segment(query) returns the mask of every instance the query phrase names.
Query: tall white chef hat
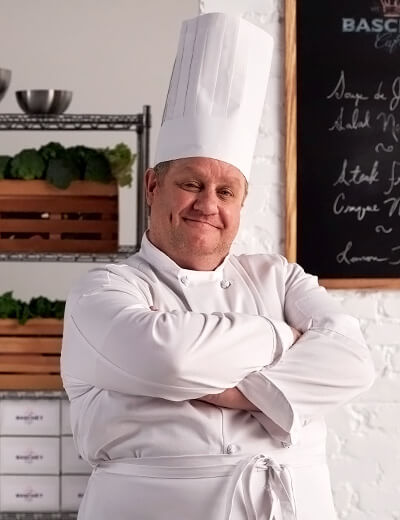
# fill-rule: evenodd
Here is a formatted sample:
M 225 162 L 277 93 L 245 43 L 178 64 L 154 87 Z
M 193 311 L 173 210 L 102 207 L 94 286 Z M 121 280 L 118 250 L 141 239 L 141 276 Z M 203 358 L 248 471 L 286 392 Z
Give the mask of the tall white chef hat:
M 183 22 L 175 61 L 166 102 L 155 155 L 155 163 L 181 158 L 194 157 L 207 157 L 221 160 L 237 167 L 248 180 L 266 91 L 272 57 L 273 39 L 266 32 L 242 18 L 222 13 L 209 13 Z

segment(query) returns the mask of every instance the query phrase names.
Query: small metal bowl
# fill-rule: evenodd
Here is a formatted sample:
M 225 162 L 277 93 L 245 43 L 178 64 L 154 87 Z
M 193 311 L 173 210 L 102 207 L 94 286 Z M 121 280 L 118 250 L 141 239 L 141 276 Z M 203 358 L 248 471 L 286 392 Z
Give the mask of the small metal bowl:
M 11 78 L 11 70 L 0 68 L 0 102 L 8 90 Z
M 17 101 L 21 109 L 28 114 L 62 114 L 68 107 L 72 99 L 72 91 L 64 90 L 57 90 L 51 89 L 47 90 L 41 89 L 36 89 L 34 90 L 20 90 L 15 92 Z

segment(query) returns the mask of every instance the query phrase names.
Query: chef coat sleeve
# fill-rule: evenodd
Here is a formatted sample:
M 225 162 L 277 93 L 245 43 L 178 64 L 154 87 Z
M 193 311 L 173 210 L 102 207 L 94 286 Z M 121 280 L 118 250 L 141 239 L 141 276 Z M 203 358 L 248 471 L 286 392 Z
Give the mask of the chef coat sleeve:
M 283 351 L 274 324 L 264 317 L 232 313 L 198 313 L 181 310 L 163 312 L 150 310 L 151 297 L 143 293 L 143 287 L 125 281 L 114 273 L 98 269 L 88 274 L 83 285 L 72 291 L 68 297 L 65 312 L 61 367 L 65 387 L 68 393 L 71 381 L 100 388 L 129 394 L 156 397 L 177 401 L 190 399 L 221 392 L 228 387 L 233 387 L 248 374 L 273 362 L 277 352 Z
M 370 355 L 360 329 L 358 320 L 344 312 L 341 306 L 319 285 L 316 277 L 306 274 L 299 265 L 289 263 L 283 258 L 286 282 L 284 308 L 285 321 L 303 333 L 299 340 L 275 363 L 247 376 L 238 386 L 244 395 L 262 411 L 253 414 L 270 434 L 279 440 L 288 444 L 295 443 L 302 428 L 314 417 L 324 415 L 335 407 L 350 400 L 369 387 L 374 379 L 374 371 Z

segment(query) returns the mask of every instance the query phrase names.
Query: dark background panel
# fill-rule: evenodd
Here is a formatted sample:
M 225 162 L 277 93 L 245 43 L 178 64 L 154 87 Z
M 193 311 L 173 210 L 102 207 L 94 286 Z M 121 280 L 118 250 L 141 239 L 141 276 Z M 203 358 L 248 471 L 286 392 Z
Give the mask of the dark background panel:
M 307 0 L 297 2 L 297 22 L 298 76 L 297 93 L 298 106 L 297 139 L 298 146 L 297 241 L 297 261 L 309 272 L 325 278 L 372 278 L 399 277 L 400 273 L 400 102 L 390 110 L 390 101 L 400 95 L 400 17 L 387 17 L 379 0 L 344 0 L 320 4 Z M 363 29 L 366 23 L 371 28 L 390 19 L 395 32 L 368 32 Z M 346 32 L 342 30 L 343 18 L 354 19 L 358 31 Z M 397 163 L 395 170 L 399 177 L 399 182 L 389 191 L 392 168 Z M 376 99 L 375 95 L 381 82 L 386 100 Z M 348 96 L 357 93 L 369 98 L 357 102 Z M 347 95 L 339 99 L 329 94 L 341 92 L 340 84 Z M 357 164 L 361 172 L 356 178 L 356 182 L 350 182 Z M 344 166 L 348 185 L 339 182 Z M 341 113 L 342 129 L 350 124 L 359 128 L 338 130 Z M 390 121 L 385 132 L 382 122 L 385 117 Z M 393 216 L 389 216 L 389 208 L 396 205 L 397 198 L 399 203 L 393 210 Z M 386 147 L 376 149 L 380 142 Z

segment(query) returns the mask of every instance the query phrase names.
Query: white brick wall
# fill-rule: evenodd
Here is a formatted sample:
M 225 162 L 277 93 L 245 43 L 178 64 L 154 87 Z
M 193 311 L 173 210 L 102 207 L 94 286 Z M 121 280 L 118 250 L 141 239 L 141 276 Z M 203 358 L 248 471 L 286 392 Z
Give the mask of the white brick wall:
M 333 296 L 340 300 L 348 311 L 359 318 L 376 365 L 377 381 L 369 392 L 331 415 L 328 419 L 329 428 L 328 449 L 334 495 L 339 518 L 349 520 L 400 520 L 400 293 L 395 291 L 347 290 L 343 291 L 332 291 Z M 246 18 L 263 27 L 275 37 L 276 45 L 275 56 L 253 168 L 247 205 L 244 211 L 240 233 L 235 245 L 235 252 L 284 252 L 284 170 L 283 163 L 284 129 L 283 78 L 284 19 L 283 0 L 199 0 L 201 12 L 221 11 L 240 13 Z

